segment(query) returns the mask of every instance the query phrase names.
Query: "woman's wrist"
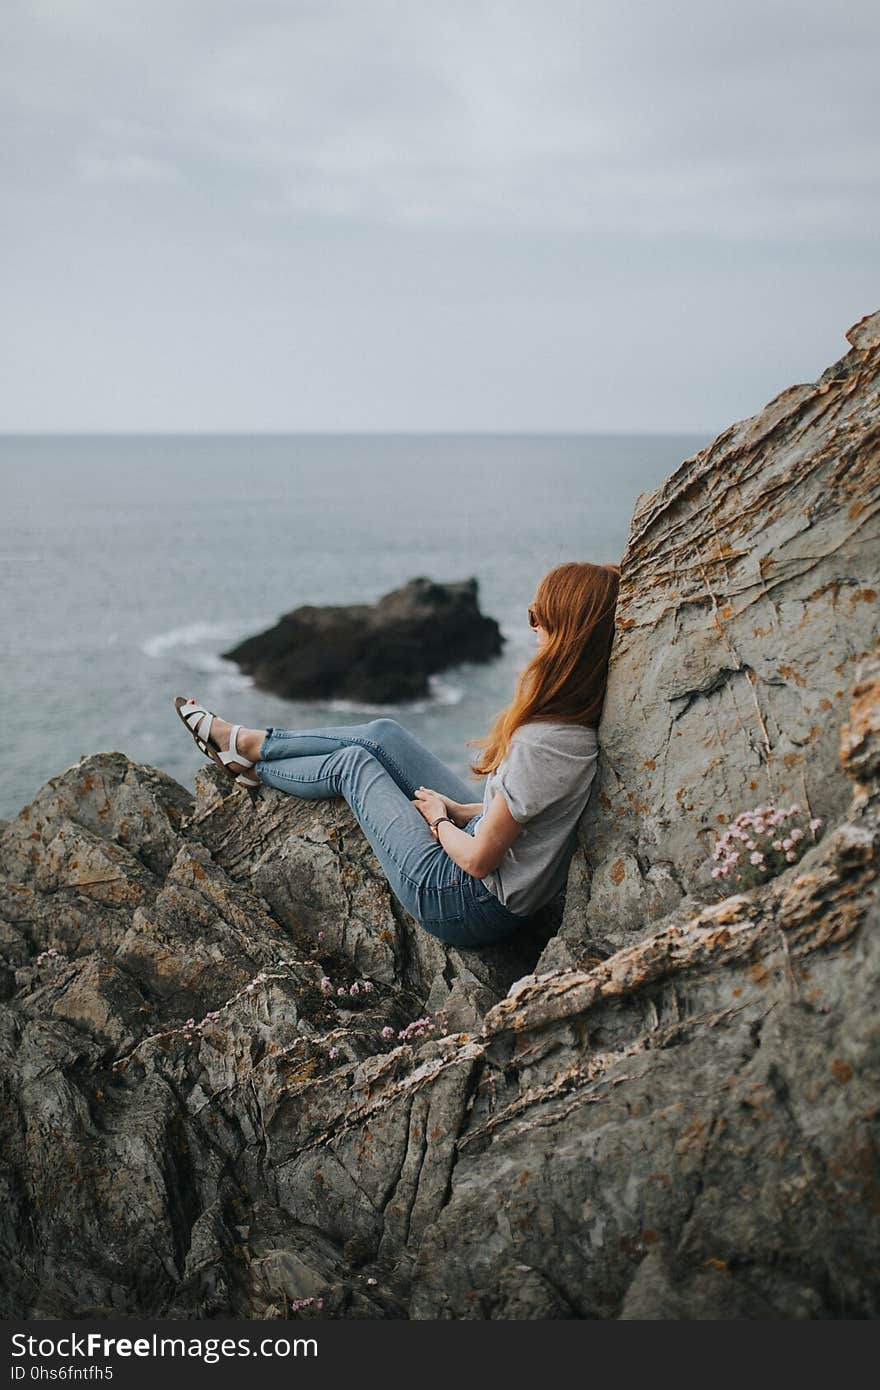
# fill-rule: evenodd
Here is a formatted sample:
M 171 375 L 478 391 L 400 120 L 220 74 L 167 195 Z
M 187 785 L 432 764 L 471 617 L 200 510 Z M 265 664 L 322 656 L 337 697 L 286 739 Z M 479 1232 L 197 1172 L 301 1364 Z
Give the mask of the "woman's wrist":
M 435 818 L 428 823 L 434 838 L 439 840 L 439 825 L 443 823 L 449 823 L 456 827 L 456 823 L 450 815 L 445 813 L 440 816 Z
M 441 818 L 436 830 L 432 832 L 451 860 L 468 874 L 472 874 L 476 849 L 475 837 L 453 823 L 450 817 Z M 451 830 L 445 828 L 447 823 L 453 825 Z

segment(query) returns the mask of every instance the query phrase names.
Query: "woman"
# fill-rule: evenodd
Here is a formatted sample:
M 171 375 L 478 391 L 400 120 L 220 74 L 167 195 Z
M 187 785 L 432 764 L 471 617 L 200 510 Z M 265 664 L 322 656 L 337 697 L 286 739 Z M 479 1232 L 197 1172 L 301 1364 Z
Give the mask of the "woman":
M 470 947 L 496 943 L 511 935 L 563 886 L 576 840 L 576 826 L 590 794 L 598 756 L 596 729 L 604 700 L 620 571 L 614 564 L 562 563 L 540 582 L 528 616 L 537 637 L 537 651 L 521 673 L 512 703 L 498 715 L 482 749 L 471 770 L 486 779 L 481 803 L 470 801 L 468 786 L 393 719 L 379 719 L 360 725 L 294 731 L 276 728 L 257 730 L 229 724 L 191 700 L 176 699 L 174 704 L 202 751 L 245 786 L 268 785 L 306 799 L 345 797 L 382 865 L 395 896 L 428 932 L 449 944 Z

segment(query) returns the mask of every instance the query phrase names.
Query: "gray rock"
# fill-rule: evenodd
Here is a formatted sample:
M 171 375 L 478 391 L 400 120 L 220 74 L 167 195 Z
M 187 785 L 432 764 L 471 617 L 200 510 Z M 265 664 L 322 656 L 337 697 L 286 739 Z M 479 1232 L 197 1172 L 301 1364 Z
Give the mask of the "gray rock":
M 769 802 L 802 804 L 831 821 L 843 814 L 848 796 L 835 772 L 838 739 L 854 669 L 880 638 L 880 462 L 875 444 L 880 408 L 880 311 L 849 330 L 852 350 L 811 385 L 793 386 L 776 397 L 760 415 L 736 424 L 676 470 L 656 492 L 639 497 L 625 551 L 607 697 L 599 733 L 602 753 L 573 868 L 563 934 L 568 963 L 576 963 L 587 933 L 619 946 L 648 931 L 680 901 L 699 904 L 713 895 L 707 866 L 715 835 L 741 811 Z

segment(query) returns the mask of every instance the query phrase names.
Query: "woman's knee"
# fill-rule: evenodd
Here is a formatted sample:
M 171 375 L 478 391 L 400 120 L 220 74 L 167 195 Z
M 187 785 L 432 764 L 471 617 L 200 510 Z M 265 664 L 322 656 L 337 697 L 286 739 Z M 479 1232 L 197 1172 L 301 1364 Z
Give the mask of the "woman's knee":
M 391 738 L 402 732 L 402 726 L 394 718 L 382 717 L 370 721 L 369 726 L 373 740 L 381 746 Z

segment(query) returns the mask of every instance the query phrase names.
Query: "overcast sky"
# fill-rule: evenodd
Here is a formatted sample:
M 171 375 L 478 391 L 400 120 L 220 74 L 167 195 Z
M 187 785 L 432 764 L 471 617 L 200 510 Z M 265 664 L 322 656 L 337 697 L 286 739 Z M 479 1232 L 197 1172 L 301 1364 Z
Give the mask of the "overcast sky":
M 713 434 L 758 409 L 783 386 L 813 378 L 846 350 L 845 328 L 880 304 L 878 171 L 880 7 L 875 0 L 401 0 L 4 0 L 1 112 L 4 207 L 0 236 L 0 430 L 550 430 L 692 430 Z

